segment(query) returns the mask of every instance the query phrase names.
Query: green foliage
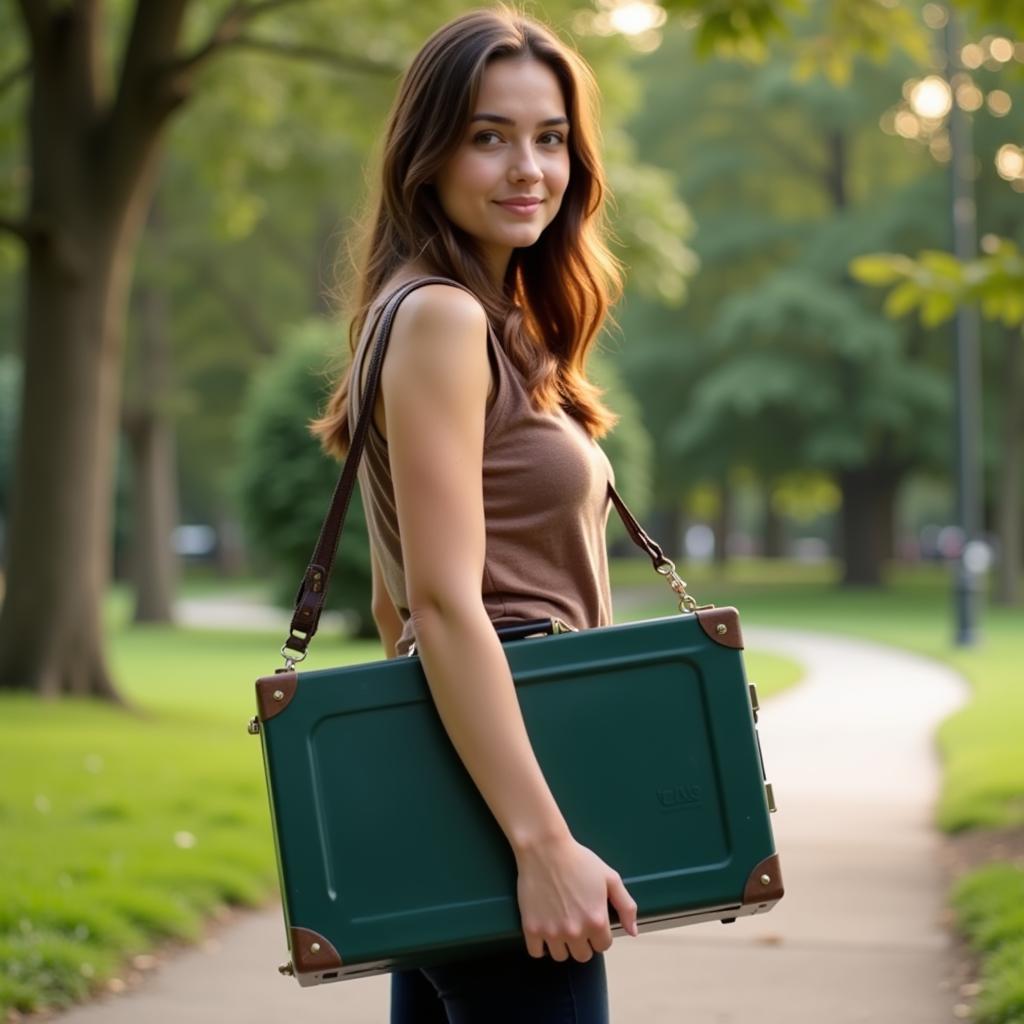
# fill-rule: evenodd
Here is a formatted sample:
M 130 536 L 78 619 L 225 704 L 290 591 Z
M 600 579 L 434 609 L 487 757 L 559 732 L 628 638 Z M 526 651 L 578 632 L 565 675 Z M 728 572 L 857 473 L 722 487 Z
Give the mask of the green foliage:
M 917 308 L 923 326 L 934 327 L 950 319 L 961 305 L 977 302 L 985 319 L 997 321 L 1008 327 L 1024 324 L 1024 257 L 1015 243 L 1007 239 L 998 239 L 990 243 L 991 253 L 964 263 L 946 251 L 921 251 L 916 259 L 901 254 L 877 253 L 865 255 L 851 262 L 850 271 L 860 282 L 879 287 L 892 286 L 885 303 L 885 312 L 892 317 L 901 317 Z
M 862 56 L 881 63 L 901 52 L 924 64 L 928 58 L 928 38 L 913 5 L 862 0 L 834 0 L 823 6 L 808 0 L 663 0 L 662 7 L 680 14 L 695 31 L 695 50 L 701 57 L 726 56 L 757 63 L 766 59 L 771 51 L 795 36 L 800 39 L 794 55 L 794 73 L 802 79 L 821 74 L 839 86 L 850 82 L 855 64 Z
M 324 454 L 309 433 L 308 424 L 325 406 L 331 383 L 324 372 L 330 360 L 343 349 L 345 333 L 341 326 L 311 319 L 288 332 L 277 355 L 272 358 L 254 380 L 241 418 L 237 484 L 240 504 L 253 554 L 271 575 L 276 603 L 291 608 L 296 590 L 311 557 L 341 468 Z M 376 635 L 370 608 L 371 571 L 369 543 L 361 501 L 354 499 L 350 505 L 327 595 L 327 606 L 356 614 L 358 635 Z
M 995 24 L 1015 32 L 1019 35 L 1024 35 L 1024 9 L 1017 0 L 955 0 L 956 6 L 979 24 L 986 25 Z
M 635 156 L 635 144 L 624 132 L 618 131 L 609 141 L 607 148 L 608 180 L 615 198 L 617 249 L 616 255 L 627 265 L 630 281 L 639 293 L 672 306 L 679 306 L 684 300 L 689 280 L 698 271 L 699 261 L 688 243 L 696 229 L 687 207 L 678 199 L 676 182 L 670 172 L 644 163 Z

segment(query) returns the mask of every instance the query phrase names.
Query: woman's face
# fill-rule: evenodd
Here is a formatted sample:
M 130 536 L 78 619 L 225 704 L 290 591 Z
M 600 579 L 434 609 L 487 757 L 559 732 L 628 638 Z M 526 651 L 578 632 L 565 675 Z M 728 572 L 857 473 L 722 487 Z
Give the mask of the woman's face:
M 442 207 L 450 220 L 481 243 L 496 281 L 502 281 L 513 248 L 531 246 L 557 214 L 569 179 L 568 119 L 558 79 L 548 66 L 533 59 L 501 59 L 492 60 L 485 69 L 476 106 L 458 149 L 437 174 L 435 184 Z M 537 201 L 519 206 L 506 202 L 517 198 L 522 204 L 528 196 Z

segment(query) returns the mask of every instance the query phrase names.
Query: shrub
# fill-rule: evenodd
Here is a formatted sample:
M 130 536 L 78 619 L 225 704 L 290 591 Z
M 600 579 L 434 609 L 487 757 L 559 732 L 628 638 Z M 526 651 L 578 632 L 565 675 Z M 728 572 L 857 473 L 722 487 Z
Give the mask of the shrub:
M 311 320 L 293 328 L 276 354 L 254 382 L 243 409 L 237 487 L 253 561 L 270 574 L 275 602 L 289 609 L 293 605 L 296 590 L 309 561 L 342 466 L 321 452 L 318 442 L 309 434 L 308 422 L 322 410 L 332 383 L 325 371 L 344 340 L 344 329 L 321 320 Z M 344 611 L 355 619 L 354 630 L 360 636 L 377 636 L 370 611 L 371 577 L 369 542 L 358 487 L 349 508 L 327 596 L 326 607 Z

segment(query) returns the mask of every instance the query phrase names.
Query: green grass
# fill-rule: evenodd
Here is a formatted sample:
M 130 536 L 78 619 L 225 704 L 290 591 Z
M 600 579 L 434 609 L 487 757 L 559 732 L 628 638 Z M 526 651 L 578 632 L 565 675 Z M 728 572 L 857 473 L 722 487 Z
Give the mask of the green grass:
M 111 655 L 121 688 L 134 707 L 131 712 L 75 699 L 45 704 L 26 696 L 3 696 L 0 705 L 0 858 L 6 869 L 0 876 L 0 1019 L 9 1008 L 25 1012 L 75 1002 L 116 974 L 125 958 L 164 938 L 195 939 L 204 918 L 222 904 L 256 905 L 273 893 L 276 873 L 259 744 L 244 728 L 254 709 L 252 682 L 279 665 L 280 636 L 148 628 L 115 631 Z M 324 635 L 309 662 L 326 665 L 378 656 L 377 644 L 340 642 Z
M 744 651 L 744 663 L 748 679 L 756 684 L 759 699 L 763 700 L 777 694 L 799 682 L 803 675 L 803 668 L 798 662 L 784 656 L 755 650 Z
M 981 959 L 981 994 L 974 1008 L 974 1019 L 981 1024 L 1020 1024 L 1024 1019 L 1024 870 L 1009 864 L 995 864 L 972 873 L 958 884 L 952 897 L 959 924 Z
M 0 801 L 3 861 L 7 869 L 0 878 L 0 974 L 0 1001 L 23 1011 L 72 1002 L 111 976 L 123 957 L 146 948 L 161 937 L 195 939 L 203 917 L 221 903 L 256 904 L 264 899 L 274 879 L 273 856 L 257 749 L 246 742 L 242 718 L 235 729 L 216 716 L 207 720 L 193 711 L 141 717 L 75 700 L 41 706 L 34 699 L 4 698 L 2 741 L 5 784 Z

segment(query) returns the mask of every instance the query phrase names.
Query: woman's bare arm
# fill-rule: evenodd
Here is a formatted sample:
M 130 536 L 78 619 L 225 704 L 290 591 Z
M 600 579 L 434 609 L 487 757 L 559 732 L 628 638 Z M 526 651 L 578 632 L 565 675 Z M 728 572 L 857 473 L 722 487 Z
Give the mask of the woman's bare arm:
M 484 310 L 474 298 L 448 285 L 428 285 L 405 298 L 395 318 L 381 384 L 408 597 L 420 658 L 440 716 L 457 752 L 514 849 L 568 834 L 568 829 L 538 765 L 525 728 L 505 655 L 481 600 L 485 539 L 482 480 L 483 433 L 490 373 Z
M 455 749 L 515 852 L 518 871 L 517 892 L 527 950 L 534 957 L 544 956 L 545 943 L 554 959 L 585 961 L 612 945 L 608 901 L 613 903 L 626 930 L 636 935 L 636 906 L 617 873 L 596 854 L 574 840 L 543 776 L 528 737 L 505 654 L 487 615 L 481 598 L 485 545 L 482 473 L 484 426 L 490 373 L 484 310 L 471 296 L 448 285 L 425 286 L 406 298 L 395 317 L 389 354 L 382 371 L 383 406 L 409 602 L 420 657 L 435 705 Z

